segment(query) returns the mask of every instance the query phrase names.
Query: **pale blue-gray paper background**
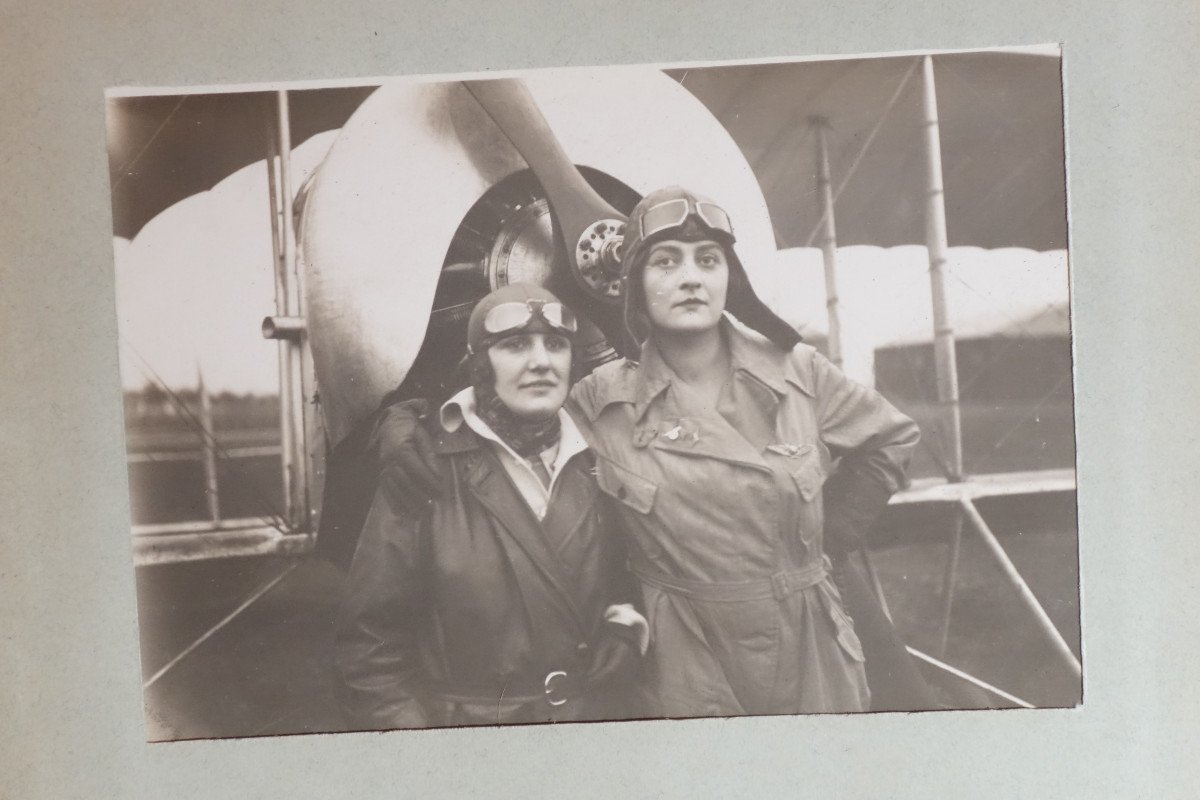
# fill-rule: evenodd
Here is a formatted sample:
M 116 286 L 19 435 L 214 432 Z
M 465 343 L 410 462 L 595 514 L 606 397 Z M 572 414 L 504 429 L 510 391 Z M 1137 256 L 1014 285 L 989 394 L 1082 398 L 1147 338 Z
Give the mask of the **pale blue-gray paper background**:
M 809 6 L 779 2 L 312 2 L 3 2 L 0 9 L 0 498 L 0 798 L 181 798 L 459 796 L 586 797 L 1196 797 L 1198 729 L 1196 486 L 1198 356 L 1194 320 L 1200 209 L 1197 199 L 1198 5 L 1193 1 L 859 2 Z M 1077 358 L 1081 525 L 1086 680 L 1084 708 L 1073 710 L 646 723 L 148 744 L 144 743 L 116 344 L 103 92 L 105 86 L 243 83 L 507 68 L 762 57 L 1055 42 L 1065 43 L 1073 280 Z

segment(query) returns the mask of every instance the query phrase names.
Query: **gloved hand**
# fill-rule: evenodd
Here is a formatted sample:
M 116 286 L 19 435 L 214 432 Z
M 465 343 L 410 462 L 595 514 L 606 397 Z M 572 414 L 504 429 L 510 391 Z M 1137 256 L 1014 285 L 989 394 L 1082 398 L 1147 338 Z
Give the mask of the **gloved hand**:
M 592 650 L 592 657 L 585 679 L 589 685 L 598 686 L 615 680 L 630 679 L 636 670 L 640 660 L 639 630 L 634 626 L 606 620 Z
M 824 533 L 824 550 L 836 559 L 861 548 L 865 543 L 867 535 L 888 504 L 891 494 L 887 486 L 852 469 L 844 461 L 837 473 L 827 480 L 824 489 L 825 522 Z
M 437 422 L 432 417 L 429 403 L 421 398 L 392 404 L 384 409 L 372 434 L 370 446 L 375 454 L 379 469 L 398 472 L 406 490 L 416 497 L 430 499 L 440 497 L 444 483 L 441 474 L 441 464 L 435 448 L 435 439 L 430 427 Z

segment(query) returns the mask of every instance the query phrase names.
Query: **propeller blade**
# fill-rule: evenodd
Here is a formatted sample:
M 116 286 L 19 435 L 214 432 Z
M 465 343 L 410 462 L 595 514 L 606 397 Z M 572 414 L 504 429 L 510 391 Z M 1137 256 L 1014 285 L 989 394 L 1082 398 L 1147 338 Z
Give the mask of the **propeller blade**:
M 597 193 L 580 173 L 562 146 L 524 83 L 516 79 L 463 81 L 465 87 L 519 152 L 544 188 L 560 236 L 558 256 L 555 260 L 553 276 L 548 287 L 568 303 L 592 319 L 617 351 L 626 356 L 636 356 L 636 346 L 625 329 L 619 296 L 606 296 L 586 284 L 583 272 L 590 268 L 598 283 L 617 278 L 620 269 L 619 250 L 610 246 L 587 251 L 592 263 L 582 264 L 578 244 L 598 229 L 611 231 L 614 227 L 625 223 L 626 217 Z

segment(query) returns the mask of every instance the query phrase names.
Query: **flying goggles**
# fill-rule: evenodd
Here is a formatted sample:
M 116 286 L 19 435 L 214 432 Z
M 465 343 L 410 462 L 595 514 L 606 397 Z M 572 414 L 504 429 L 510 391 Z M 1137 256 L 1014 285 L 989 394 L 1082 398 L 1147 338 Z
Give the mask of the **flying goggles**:
M 703 201 L 696 201 L 689 198 L 677 198 L 660 203 L 651 207 L 644 212 L 639 220 L 641 237 L 644 240 L 660 232 L 681 226 L 690 215 L 694 214 L 710 228 L 733 237 L 733 231 L 730 219 L 726 212 L 714 203 Z
M 525 328 L 534 318 L 540 318 L 550 327 L 565 334 L 574 334 L 578 327 L 577 319 L 572 311 L 561 303 L 539 299 L 529 299 L 521 302 L 508 302 L 499 304 L 488 311 L 484 318 L 483 325 L 485 332 L 491 337 Z

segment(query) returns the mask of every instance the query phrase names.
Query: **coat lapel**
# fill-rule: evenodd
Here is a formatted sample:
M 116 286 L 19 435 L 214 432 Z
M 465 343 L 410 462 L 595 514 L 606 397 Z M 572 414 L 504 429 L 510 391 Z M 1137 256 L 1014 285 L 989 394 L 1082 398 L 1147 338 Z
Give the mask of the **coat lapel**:
M 560 563 L 548 545 L 539 522 L 505 472 L 496 455 L 488 447 L 480 447 L 468 466 L 466 478 L 472 494 L 494 517 L 500 529 L 507 534 L 510 543 L 520 549 L 542 574 L 547 584 L 559 595 L 576 620 L 582 620 Z
M 638 421 L 633 433 L 635 446 L 642 447 L 649 445 L 660 451 L 701 458 L 708 458 L 769 473 L 770 469 L 761 452 L 716 411 L 699 415 L 691 414 L 677 394 L 680 390 L 674 385 L 673 374 L 649 341 L 643 349 L 634 405 L 634 414 Z M 740 351 L 735 347 L 734 362 L 736 368 Z
M 565 464 L 556 482 L 552 499 L 542 524 L 544 529 L 551 531 L 559 565 L 569 574 L 575 574 L 579 568 L 578 560 L 569 556 L 578 544 L 576 540 L 580 528 L 595 511 L 595 504 L 599 490 L 594 470 L 594 459 L 589 455 L 579 454 Z

